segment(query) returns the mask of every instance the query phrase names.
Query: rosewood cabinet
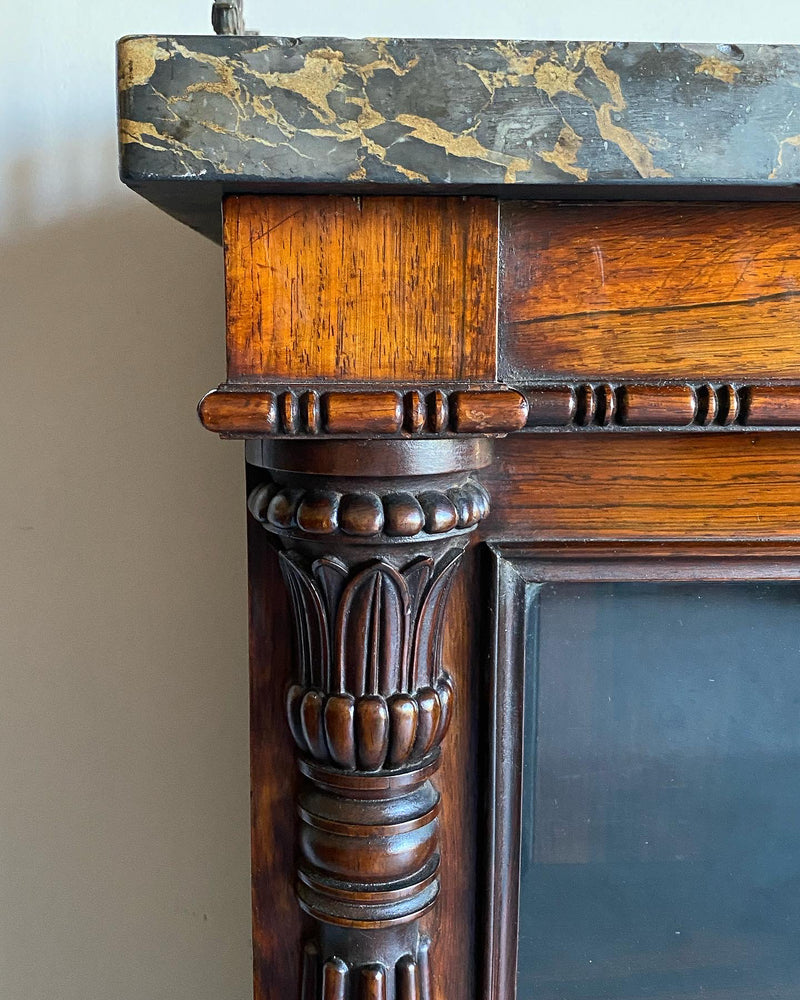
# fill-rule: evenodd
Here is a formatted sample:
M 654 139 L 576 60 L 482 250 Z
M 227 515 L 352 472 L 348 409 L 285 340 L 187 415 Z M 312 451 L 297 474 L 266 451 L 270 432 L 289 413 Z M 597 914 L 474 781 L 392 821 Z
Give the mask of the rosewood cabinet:
M 800 182 L 800 50 L 793 47 L 405 40 L 285 39 L 229 36 L 124 38 L 118 49 L 122 180 L 224 247 L 227 313 L 225 378 L 198 406 L 205 428 L 245 443 L 250 579 L 253 941 L 256 1000 L 678 1000 L 789 1000 L 800 993 Z M 242 30 L 229 4 L 220 30 Z

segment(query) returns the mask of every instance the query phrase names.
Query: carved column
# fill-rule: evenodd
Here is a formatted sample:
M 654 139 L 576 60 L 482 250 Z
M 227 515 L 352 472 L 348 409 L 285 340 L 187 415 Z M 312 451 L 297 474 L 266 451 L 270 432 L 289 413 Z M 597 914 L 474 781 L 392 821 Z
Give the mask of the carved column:
M 419 937 L 418 920 L 435 904 L 438 892 L 440 796 L 431 780 L 438 770 L 441 748 L 453 711 L 455 688 L 442 658 L 442 635 L 449 591 L 471 531 L 488 514 L 488 496 L 473 474 L 489 461 L 488 442 L 479 438 L 458 441 L 260 442 L 249 445 L 247 458 L 265 468 L 263 481 L 249 493 L 249 510 L 279 540 L 281 565 L 293 608 L 296 645 L 296 677 L 287 694 L 287 720 L 297 746 L 301 776 L 297 894 L 300 905 L 318 922 L 319 934 L 305 946 L 301 1000 L 427 1000 L 431 996 L 427 941 Z

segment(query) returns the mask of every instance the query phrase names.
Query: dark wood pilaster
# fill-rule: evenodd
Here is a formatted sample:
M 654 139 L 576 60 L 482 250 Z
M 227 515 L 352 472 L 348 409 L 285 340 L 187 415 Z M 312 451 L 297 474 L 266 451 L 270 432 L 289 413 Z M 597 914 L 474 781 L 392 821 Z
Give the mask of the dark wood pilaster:
M 275 538 L 294 617 L 295 671 L 286 695 L 287 722 L 297 748 L 299 769 L 297 898 L 317 926 L 304 947 L 301 1000 L 429 1000 L 432 996 L 428 938 L 420 933 L 418 921 L 435 906 L 439 893 L 441 801 L 435 782 L 457 694 L 441 650 L 449 595 L 471 533 L 488 512 L 488 496 L 474 474 L 489 461 L 488 441 L 472 440 L 426 442 L 299 442 L 250 447 L 249 457 L 262 463 L 262 474 L 249 496 L 249 511 Z

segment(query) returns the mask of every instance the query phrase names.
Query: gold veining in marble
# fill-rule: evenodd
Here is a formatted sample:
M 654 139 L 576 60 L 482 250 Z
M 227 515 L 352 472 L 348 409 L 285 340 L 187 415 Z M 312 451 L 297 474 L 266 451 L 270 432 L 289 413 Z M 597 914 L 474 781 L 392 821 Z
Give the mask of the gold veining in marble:
M 587 169 L 577 166 L 577 154 L 582 143 L 582 139 L 569 124 L 565 124 L 560 133 L 553 150 L 549 151 L 543 151 L 539 154 L 542 160 L 555 165 L 565 172 L 573 175 L 580 181 L 587 181 L 589 173 Z
M 324 124 L 333 124 L 336 120 L 336 114 L 329 104 L 329 97 L 339 86 L 349 69 L 342 52 L 329 48 L 319 48 L 309 52 L 305 58 L 301 68 L 287 73 L 262 73 L 249 66 L 246 67 L 246 74 L 263 82 L 268 87 L 292 92 L 305 99 L 310 106 L 313 114 Z
M 695 74 L 703 73 L 729 84 L 733 84 L 740 72 L 741 68 L 729 62 L 727 62 L 716 57 L 704 57 L 694 70 Z
M 127 118 L 120 122 L 120 142 L 138 144 L 148 149 L 173 150 L 180 158 L 192 156 L 225 173 L 242 172 L 242 163 L 253 160 L 252 147 L 287 148 L 302 159 L 315 160 L 314 139 L 348 145 L 348 180 L 370 179 L 369 159 L 377 160 L 408 180 L 430 183 L 433 179 L 418 169 L 396 163 L 397 146 L 410 139 L 443 151 L 448 156 L 501 168 L 504 183 L 512 184 L 535 174 L 537 158 L 582 183 L 590 179 L 590 167 L 597 159 L 597 137 L 623 154 L 641 178 L 669 178 L 674 176 L 654 158 L 672 147 L 668 139 L 660 134 L 658 119 L 637 128 L 638 136 L 628 126 L 628 106 L 621 78 L 607 59 L 612 43 L 534 43 L 538 47 L 520 51 L 521 42 L 489 41 L 481 54 L 489 69 L 470 61 L 471 46 L 456 51 L 454 64 L 476 75 L 486 92 L 486 103 L 477 102 L 459 131 L 399 103 L 389 114 L 382 83 L 378 99 L 368 86 L 377 72 L 388 72 L 399 80 L 420 65 L 420 54 L 408 55 L 400 62 L 387 39 L 370 39 L 369 63 L 347 58 L 348 50 L 326 40 L 304 52 L 296 68 L 286 71 L 262 71 L 258 53 L 276 51 L 274 38 L 228 56 L 199 51 L 180 39 L 153 37 L 126 38 L 120 45 L 119 90 L 150 85 L 172 122 L 236 139 L 212 154 L 191 148 L 182 129 Z M 531 134 L 508 145 L 503 131 L 493 147 L 486 142 L 481 116 L 490 117 L 499 94 L 511 88 L 524 88 L 553 110 L 537 120 L 537 98 L 531 97 Z M 692 61 L 680 69 L 686 83 L 692 73 L 710 76 L 729 86 L 735 84 L 742 68 L 722 58 L 688 49 Z M 177 56 L 198 64 L 198 73 L 180 88 L 162 95 L 152 82 L 159 63 Z M 199 114 L 195 94 L 217 95 L 230 103 L 233 115 Z M 800 137 L 781 140 L 771 179 L 777 178 L 786 149 L 800 145 Z M 298 120 L 288 120 L 283 95 L 295 95 L 303 104 Z M 382 125 L 406 128 L 387 143 L 376 139 Z M 594 123 L 590 132 L 582 126 L 583 116 Z M 401 157 L 424 163 L 424 154 Z M 353 109 L 353 115 L 342 113 L 342 103 Z
M 558 62 L 553 52 L 548 59 L 546 54 L 537 50 L 523 57 L 512 43 L 497 42 L 494 46 L 507 62 L 508 70 L 500 72 L 479 69 L 467 62 L 461 63 L 476 72 L 493 99 L 498 89 L 509 86 L 519 86 L 524 76 L 529 76 L 537 88 L 552 101 L 561 93 L 573 96 L 590 104 L 602 139 L 615 144 L 630 161 L 642 177 L 671 177 L 670 173 L 656 166 L 651 150 L 632 133 L 613 120 L 614 115 L 619 116 L 627 107 L 618 74 L 607 66 L 603 58 L 611 46 L 606 43 L 578 43 L 567 47 L 563 62 Z M 576 156 L 583 139 L 562 116 L 563 128 L 553 150 L 538 152 L 540 158 L 582 181 L 588 180 L 589 170 L 576 165 Z M 581 76 L 588 68 L 605 87 L 611 99 L 596 106 L 579 87 Z
M 490 70 L 476 66 L 464 58 L 459 64 L 476 74 L 493 100 L 497 91 L 510 87 L 519 87 L 524 79 L 533 77 L 539 64 L 546 56 L 545 51 L 535 50 L 524 56 L 520 54 L 512 42 L 497 41 L 494 45 L 495 50 L 505 59 L 507 66 L 505 70 Z
M 372 155 L 411 180 L 428 181 L 424 174 L 387 160 L 388 150 L 365 133 L 389 121 L 372 107 L 365 90 L 359 96 L 348 93 L 342 82 L 354 74 L 365 85 L 377 70 L 388 70 L 400 77 L 419 63 L 416 56 L 403 66 L 387 51 L 386 40 L 375 40 L 378 58 L 364 65 L 348 63 L 342 51 L 328 46 L 311 49 L 304 57 L 302 66 L 290 72 L 261 72 L 249 64 L 193 50 L 173 39 L 170 43 L 175 53 L 213 69 L 217 79 L 193 81 L 183 92 L 163 97 L 169 108 L 187 101 L 195 92 L 217 93 L 230 101 L 237 119 L 234 129 L 217 128 L 212 130 L 230 134 L 244 142 L 259 141 L 247 124 L 258 118 L 277 128 L 288 141 L 300 131 L 310 136 L 357 142 L 364 153 L 358 154 L 359 166 L 349 175 L 354 180 L 366 175 L 364 155 Z M 526 76 L 552 101 L 558 94 L 567 94 L 591 104 L 601 137 L 618 146 L 644 178 L 670 175 L 656 166 L 647 146 L 611 118 L 626 108 L 618 76 L 602 61 L 609 45 L 579 44 L 568 48 L 563 62 L 538 50 L 523 56 L 511 42 L 496 42 L 495 47 L 507 65 L 504 71 L 490 72 L 462 63 L 477 74 L 492 98 L 500 87 L 519 86 Z M 475 126 L 461 132 L 450 131 L 436 121 L 420 115 L 401 113 L 390 120 L 409 128 L 409 136 L 444 150 L 450 156 L 476 160 L 505 168 L 504 183 L 515 183 L 518 174 L 533 169 L 530 159 L 486 147 L 472 134 Z M 157 38 L 136 38 L 124 43 L 120 88 L 147 85 L 155 71 L 157 60 L 170 57 Z M 278 112 L 269 96 L 254 96 L 243 84 L 249 76 L 271 89 L 293 93 L 305 100 L 320 126 L 300 130 Z M 575 162 L 583 139 L 563 117 L 563 127 L 554 148 L 536 154 L 582 182 L 588 179 L 588 170 Z M 186 153 L 189 149 L 166 134 L 149 132 L 144 123 L 127 122 L 122 142 L 140 141 L 150 149 L 149 136 Z M 577 85 L 587 68 L 606 88 L 610 99 L 596 107 Z M 339 118 L 329 102 L 332 93 L 346 92 L 345 101 L 361 108 L 356 119 Z M 270 45 L 252 49 L 252 56 Z M 273 147 L 278 144 L 261 140 L 264 145 Z
M 789 147 L 795 147 L 800 148 L 800 133 L 783 139 L 779 144 L 778 152 L 775 166 L 769 176 L 769 180 L 774 180 L 779 179 L 779 174 L 784 165 L 784 152 Z
M 581 73 L 557 62 L 550 60 L 538 66 L 534 75 L 535 86 L 552 99 L 560 93 L 571 94 L 581 99 L 586 99 L 576 85 Z
M 118 66 L 118 87 L 122 92 L 135 86 L 146 85 L 151 79 L 155 71 L 157 60 L 166 60 L 170 58 L 169 52 L 161 46 L 161 39 L 154 36 L 132 37 L 123 41 L 123 51 L 125 57 L 120 58 Z
M 409 114 L 399 114 L 394 120 L 410 129 L 410 136 L 433 146 L 438 146 L 450 155 L 478 160 L 505 167 L 505 183 L 514 183 L 518 171 L 530 170 L 530 160 L 512 156 L 486 148 L 472 135 L 467 133 L 452 133 L 428 118 Z
M 614 114 L 618 115 L 628 107 L 622 91 L 619 75 L 608 67 L 604 61 L 604 55 L 611 46 L 606 44 L 595 44 L 586 46 L 585 59 L 586 63 L 608 90 L 611 100 L 594 109 L 599 132 L 603 138 L 616 144 L 632 163 L 642 178 L 660 177 L 668 178 L 672 175 L 667 171 L 655 166 L 653 155 L 649 148 L 629 131 L 615 122 L 613 118 Z
M 195 149 L 171 136 L 160 132 L 151 122 L 140 122 L 120 118 L 118 126 L 119 141 L 121 145 L 133 143 L 155 151 L 162 151 L 167 147 L 177 154 L 182 161 L 187 173 L 191 172 L 188 164 L 182 158 L 182 154 L 187 154 L 202 162 L 213 163 L 214 169 L 224 173 L 234 173 L 233 169 L 224 164 L 208 158 L 201 150 Z

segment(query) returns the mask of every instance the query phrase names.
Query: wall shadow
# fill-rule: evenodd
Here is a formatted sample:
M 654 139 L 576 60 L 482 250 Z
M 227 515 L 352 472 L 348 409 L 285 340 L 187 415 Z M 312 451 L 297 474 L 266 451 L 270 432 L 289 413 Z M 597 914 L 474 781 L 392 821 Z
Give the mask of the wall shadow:
M 43 228 L 31 229 L 25 165 L 20 164 L 17 207 L 0 242 L 0 311 L 3 331 L 2 406 L 4 472 L 0 484 L 0 526 L 4 571 L 0 576 L 0 745 L 0 880 L 4 902 L 0 916 L 0 995 L 11 997 L 57 996 L 62 1000 L 218 999 L 251 996 L 245 527 L 242 448 L 213 438 L 199 426 L 194 410 L 198 398 L 224 376 L 222 251 L 121 188 L 113 203 Z

